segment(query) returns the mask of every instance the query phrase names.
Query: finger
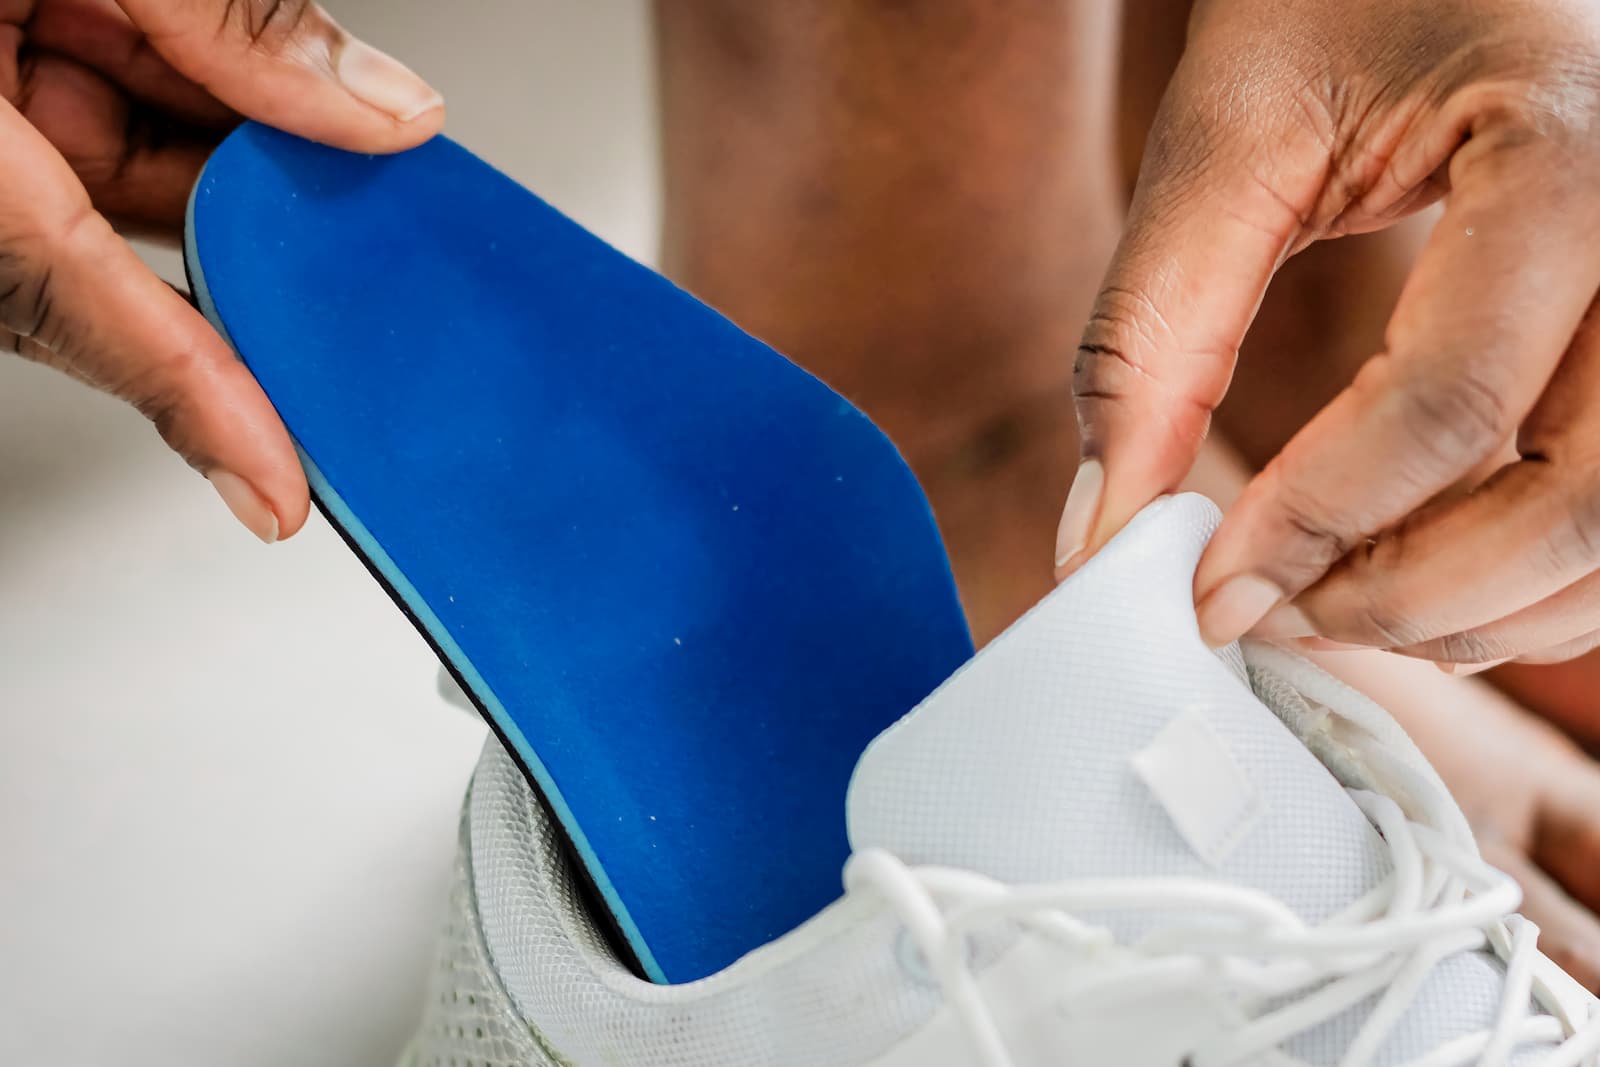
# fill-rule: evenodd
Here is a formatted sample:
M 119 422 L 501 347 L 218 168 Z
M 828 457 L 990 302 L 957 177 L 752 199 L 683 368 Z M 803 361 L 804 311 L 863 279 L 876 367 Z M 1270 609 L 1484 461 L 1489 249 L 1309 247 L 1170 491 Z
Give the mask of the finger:
M 436 91 L 396 60 L 349 35 L 318 5 L 307 0 L 117 0 L 162 58 L 238 113 L 313 140 L 356 151 L 397 151 L 421 143 L 441 129 L 444 104 Z
M 47 349 L 30 338 L 0 327 L 0 352 L 8 352 L 32 361 L 46 363 L 50 362 L 50 355 Z
M 1057 547 L 1058 578 L 1101 546 L 1153 497 L 1175 490 L 1189 470 L 1232 373 L 1240 343 L 1276 266 L 1299 238 L 1321 188 L 1325 150 L 1313 133 L 1292 134 L 1267 148 L 1241 140 L 1205 102 L 1211 98 L 1205 69 L 1181 65 L 1156 119 L 1123 235 L 1076 356 L 1074 388 L 1084 459 L 1063 516 Z M 1289 179 L 1270 185 L 1257 177 L 1268 156 Z
M 1478 664 L 1515 658 L 1525 662 L 1542 663 L 1561 662 L 1592 649 L 1600 631 L 1600 575 L 1591 575 L 1554 595 L 1488 625 L 1448 635 L 1424 643 L 1393 650 L 1401 654 L 1445 663 Z
M 1483 854 L 1490 863 L 1515 879 L 1523 890 L 1522 913 L 1540 927 L 1539 948 L 1588 989 L 1600 989 L 1600 921 L 1593 912 L 1572 898 L 1562 887 L 1515 849 L 1495 839 L 1486 839 L 1481 844 Z
M 1314 418 L 1247 489 L 1210 544 L 1196 573 L 1201 632 L 1214 646 L 1237 638 L 1280 602 L 1311 585 L 1351 548 L 1398 522 L 1492 454 L 1512 434 L 1542 392 L 1600 284 L 1600 263 L 1589 244 L 1600 214 L 1586 186 L 1593 152 L 1555 137 L 1532 134 L 1520 125 L 1491 125 L 1475 132 L 1450 162 L 1453 195 L 1402 294 L 1386 335 L 1387 351 L 1366 364 L 1354 383 Z M 1413 607 L 1421 616 L 1369 618 L 1362 629 L 1385 647 L 1409 645 L 1439 634 L 1431 601 Z M 1492 570 L 1480 557 L 1468 575 Z
M 29 47 L 72 59 L 97 71 L 136 99 L 197 125 L 224 128 L 239 122 L 239 115 L 171 66 L 155 49 L 113 0 L 58 0 L 38 6 L 27 25 Z
M 1571 640 L 1600 625 L 1600 588 L 1583 581 L 1600 567 L 1600 413 L 1600 319 L 1592 309 L 1578 326 L 1565 356 L 1518 434 L 1518 448 L 1527 459 L 1505 467 L 1470 495 L 1431 506 L 1347 559 L 1298 599 L 1295 606 L 1321 634 L 1339 640 L 1370 643 L 1402 634 L 1412 638 L 1407 647 L 1438 661 L 1480 662 L 1511 657 Z
M 1517 658 L 1516 662 L 1536 666 L 1546 666 L 1565 663 L 1582 657 L 1600 647 L 1600 630 L 1595 630 L 1561 644 L 1525 654 Z
M 304 521 L 309 505 L 307 487 L 288 436 L 259 386 L 199 313 L 145 267 L 132 250 L 92 208 L 82 186 L 44 138 L 8 104 L 0 103 L 0 143 L 7 146 L 0 168 L 0 328 L 30 341 L 23 353 L 38 357 L 133 403 L 155 423 L 167 443 L 207 476 L 242 522 L 265 541 L 292 534 Z
M 112 218 L 176 230 L 182 226 L 189 193 L 214 144 L 137 107 L 118 89 L 95 72 L 74 61 L 50 54 L 35 55 L 22 70 L 14 100 L 23 116 L 55 147 L 86 187 L 97 208 Z

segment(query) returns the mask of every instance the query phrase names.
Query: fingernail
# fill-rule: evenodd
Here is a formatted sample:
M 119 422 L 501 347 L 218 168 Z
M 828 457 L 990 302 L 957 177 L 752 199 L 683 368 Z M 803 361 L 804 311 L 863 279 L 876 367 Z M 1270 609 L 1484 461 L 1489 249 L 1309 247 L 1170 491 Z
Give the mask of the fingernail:
M 1444 673 L 1458 677 L 1467 677 L 1481 673 L 1510 661 L 1513 657 L 1502 658 L 1480 663 L 1465 663 L 1435 662 L 1435 666 Z
M 350 39 L 343 46 L 337 64 L 337 77 L 347 90 L 362 101 L 402 122 L 408 122 L 443 104 L 440 94 L 399 61 L 358 39 Z
M 1291 602 L 1281 604 L 1273 609 L 1249 630 L 1251 636 L 1272 640 L 1285 640 L 1295 638 L 1308 638 L 1316 636 L 1315 628 L 1302 610 Z
M 1229 644 L 1248 631 L 1285 598 L 1285 592 L 1267 579 L 1248 574 L 1236 576 L 1226 581 L 1205 598 L 1197 609 L 1197 619 L 1202 637 L 1210 647 L 1217 648 Z
M 1072 483 L 1058 528 L 1055 549 L 1055 567 L 1062 568 L 1086 547 L 1089 535 L 1098 512 L 1105 481 L 1103 464 L 1097 459 L 1088 459 L 1081 464 Z
M 275 543 L 278 539 L 279 525 L 276 515 L 261 496 L 243 479 L 225 470 L 214 470 L 206 476 L 218 494 L 237 520 L 263 542 L 267 544 Z

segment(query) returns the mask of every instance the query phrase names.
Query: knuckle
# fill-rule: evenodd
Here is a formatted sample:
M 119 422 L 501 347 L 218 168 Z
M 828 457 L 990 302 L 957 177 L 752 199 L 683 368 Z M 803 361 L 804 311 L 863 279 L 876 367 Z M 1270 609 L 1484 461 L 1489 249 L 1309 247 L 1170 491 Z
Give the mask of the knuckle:
M 60 282 L 53 264 L 93 254 L 91 243 L 104 235 L 95 233 L 97 227 L 109 227 L 85 199 L 26 239 L 0 247 L 0 328 L 59 353 L 67 353 L 75 343 L 61 297 Z
M 192 461 L 194 457 L 190 429 L 195 401 L 195 384 L 201 356 L 192 351 L 179 350 L 163 358 L 143 360 L 116 380 L 103 384 L 107 390 L 130 404 L 153 424 L 164 441 L 175 451 Z
M 1463 470 L 1483 461 L 1516 430 L 1516 420 L 1507 400 L 1507 394 L 1489 373 L 1469 366 L 1442 378 L 1417 378 L 1401 383 L 1398 392 L 1401 423 L 1412 447 L 1428 460 L 1431 469 L 1450 471 Z
M 1079 401 L 1127 401 L 1140 395 L 1159 404 L 1163 418 L 1181 429 L 1202 434 L 1226 387 L 1227 375 L 1235 354 L 1231 349 L 1190 345 L 1177 335 L 1158 303 L 1144 288 L 1110 284 L 1101 292 L 1077 350 L 1073 371 L 1074 397 Z M 1186 368 L 1174 378 L 1174 367 Z
M 271 53 L 282 51 L 289 43 L 295 41 L 305 26 L 315 6 L 312 0 L 250 0 L 246 3 L 245 30 L 253 47 Z
M 1422 644 L 1428 636 L 1422 627 L 1403 609 L 1380 591 L 1373 591 L 1357 601 L 1352 618 L 1353 624 L 1360 635 L 1377 639 L 1385 648 L 1405 648 Z
M 1118 402 L 1128 399 L 1141 375 L 1120 347 L 1106 342 L 1094 340 L 1087 336 L 1077 350 L 1073 368 L 1073 396 L 1078 402 L 1093 401 Z
M 1135 370 L 1143 370 L 1142 355 L 1174 343 L 1175 334 L 1158 304 L 1144 288 L 1113 284 L 1105 287 L 1099 295 L 1084 334 L 1085 345 L 1098 342 L 1113 350 L 1116 356 Z
M 0 326 L 0 353 L 6 353 L 59 370 L 72 376 L 83 379 L 83 375 L 69 359 L 64 358 L 33 339 Z
M 1140 356 L 1155 340 L 1148 316 L 1151 310 L 1149 303 L 1128 290 L 1108 288 L 1100 297 L 1088 323 L 1076 353 L 1073 369 L 1074 396 L 1079 400 L 1122 400 L 1137 390 L 1150 376 Z
M 1291 480 L 1280 480 L 1278 503 L 1280 520 L 1295 544 L 1294 556 L 1297 568 L 1304 573 L 1297 576 L 1303 581 L 1319 576 L 1348 554 L 1357 535 L 1351 531 L 1322 505 L 1314 494 L 1304 490 Z
M 61 318 L 56 307 L 56 289 L 53 269 L 46 267 L 40 271 L 20 262 L 8 263 L 7 257 L 0 253 L 0 327 L 22 339 L 33 340 L 50 347 L 61 331 Z
M 1505 658 L 1514 653 L 1503 641 L 1488 633 L 1468 631 L 1445 635 L 1430 643 L 1428 647 L 1434 658 L 1448 662 L 1474 664 Z
M 188 427 L 187 410 L 188 406 L 186 398 L 180 394 L 169 390 L 161 389 L 139 393 L 129 401 L 154 427 L 167 446 L 190 463 L 196 462 Z
M 27 298 L 24 291 L 29 285 L 31 272 L 19 254 L 0 246 L 0 324 L 10 331 L 20 333 L 10 325 L 17 319 L 17 305 Z
M 1324 636 L 1390 649 L 1420 649 L 1438 635 L 1419 622 L 1412 595 L 1398 583 L 1395 572 L 1373 563 L 1374 557 L 1369 552 L 1358 551 L 1348 555 L 1311 588 L 1307 597 L 1317 604 L 1313 616 L 1325 625 Z
M 1600 567 L 1600 486 L 1587 486 L 1581 491 L 1573 494 L 1565 500 L 1563 514 L 1548 536 L 1547 548 L 1551 563 L 1556 574 L 1565 574 L 1577 568 L 1587 572 Z
M 1498 152 L 1542 144 L 1579 148 L 1591 144 L 1600 110 L 1600 80 L 1595 71 L 1593 53 L 1562 48 L 1547 51 L 1540 59 L 1538 70 L 1517 76 L 1503 76 L 1475 84 L 1464 91 L 1470 113 L 1474 116 L 1474 136 L 1486 139 L 1490 148 Z

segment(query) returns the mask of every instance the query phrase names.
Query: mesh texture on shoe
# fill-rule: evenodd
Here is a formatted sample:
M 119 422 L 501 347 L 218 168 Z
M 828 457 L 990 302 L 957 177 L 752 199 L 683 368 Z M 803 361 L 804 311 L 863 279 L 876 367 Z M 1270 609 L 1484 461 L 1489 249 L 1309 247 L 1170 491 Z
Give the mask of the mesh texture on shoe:
M 464 815 L 445 925 L 440 934 L 436 963 L 429 985 L 422 1024 L 408 1047 L 399 1067 L 558 1067 L 558 1062 L 545 1053 L 528 1023 L 522 1019 L 495 972 L 482 932 L 471 874 L 467 822 Z
M 682 986 L 657 986 L 636 978 L 615 958 L 584 907 L 575 876 L 554 828 L 511 759 L 492 738 L 477 769 L 469 799 L 468 853 L 489 976 L 481 981 L 503 985 L 512 1006 L 539 1034 L 555 1062 L 613 1067 L 808 1067 L 865 1063 L 884 1053 L 932 1015 L 941 1001 L 932 985 L 908 977 L 897 953 L 899 926 L 885 910 L 856 901 L 836 904 L 806 925 L 712 978 Z

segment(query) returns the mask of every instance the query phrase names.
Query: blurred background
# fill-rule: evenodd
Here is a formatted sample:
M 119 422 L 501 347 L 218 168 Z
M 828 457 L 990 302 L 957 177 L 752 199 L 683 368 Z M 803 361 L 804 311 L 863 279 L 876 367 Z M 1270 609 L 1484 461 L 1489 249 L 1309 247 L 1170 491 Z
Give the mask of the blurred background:
M 33 364 L 0 358 L 0 962 L 0 1064 L 86 1065 L 374 1065 L 394 1062 L 417 1014 L 447 893 L 461 795 L 485 734 L 480 722 L 435 696 L 433 655 L 319 516 L 291 542 L 265 547 L 232 522 L 208 485 L 169 453 L 134 411 Z M 632 256 L 651 262 L 657 234 L 656 147 L 648 9 L 643 0 L 324 0 L 351 31 L 404 59 L 446 95 L 449 133 Z M 149 256 L 170 279 L 183 276 L 177 255 L 154 249 Z

